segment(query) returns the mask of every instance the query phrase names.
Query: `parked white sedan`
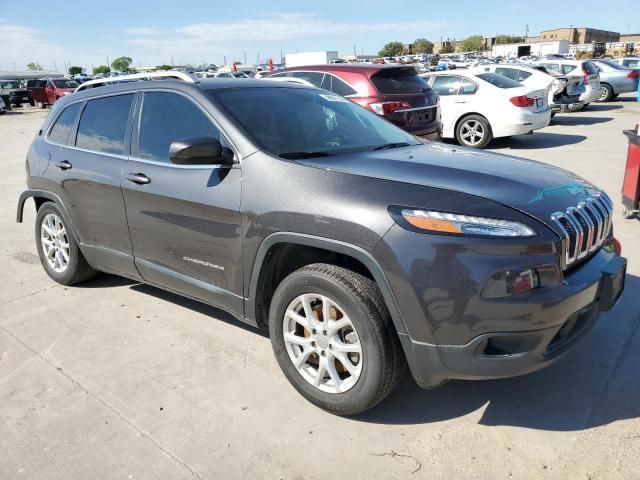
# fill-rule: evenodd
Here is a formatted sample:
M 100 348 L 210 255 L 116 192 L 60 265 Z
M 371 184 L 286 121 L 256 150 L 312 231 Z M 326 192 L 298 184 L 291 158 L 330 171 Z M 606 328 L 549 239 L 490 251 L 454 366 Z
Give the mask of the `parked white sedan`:
M 489 72 L 476 73 L 459 71 L 451 72 L 446 71 L 422 75 L 440 95 L 444 138 L 455 138 L 461 145 L 476 148 L 483 148 L 494 138 L 526 134 L 545 127 L 550 123 L 551 110 L 548 104 L 548 89 L 533 89 L 524 86 L 520 83 L 498 74 Z

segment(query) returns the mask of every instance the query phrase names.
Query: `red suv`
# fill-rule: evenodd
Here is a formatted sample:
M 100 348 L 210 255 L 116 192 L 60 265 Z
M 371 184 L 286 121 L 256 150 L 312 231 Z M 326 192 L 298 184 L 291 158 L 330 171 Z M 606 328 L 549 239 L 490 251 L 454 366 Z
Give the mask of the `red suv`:
M 48 104 L 51 105 L 59 98 L 73 92 L 79 85 L 77 82 L 63 78 L 43 78 L 45 79 L 29 80 L 27 83 L 27 91 L 31 100 L 43 107 Z
M 440 138 L 442 128 L 439 99 L 437 93 L 419 76 L 412 66 L 404 66 L 369 64 L 331 64 L 289 68 L 270 75 L 264 78 L 293 77 L 303 79 L 320 88 L 335 92 L 383 117 L 412 134 L 432 140 L 436 140 Z

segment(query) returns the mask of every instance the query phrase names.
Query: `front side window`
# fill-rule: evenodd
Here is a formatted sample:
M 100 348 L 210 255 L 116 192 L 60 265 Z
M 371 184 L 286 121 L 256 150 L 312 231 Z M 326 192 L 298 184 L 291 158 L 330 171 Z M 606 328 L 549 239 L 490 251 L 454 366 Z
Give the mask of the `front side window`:
M 134 96 L 133 94 L 126 94 L 89 100 L 81 116 L 76 141 L 77 147 L 102 153 L 124 155 L 125 138 L 131 106 Z
M 76 103 L 67 107 L 58 117 L 48 136 L 50 141 L 63 145 L 67 143 L 70 133 L 76 120 L 81 108 L 82 103 Z
M 416 138 L 375 114 L 333 93 L 307 88 L 262 88 L 213 89 L 208 94 L 244 132 L 255 143 L 269 153 L 287 158 L 319 153 L 326 155 L 334 155 L 351 151 L 362 151 L 389 144 L 419 144 Z
M 558 73 L 562 73 L 560 67 L 560 65 L 555 63 L 543 63 L 540 65 L 543 65 L 547 70 L 552 71 Z
M 443 76 L 436 76 L 432 86 L 435 91 L 441 96 L 446 96 L 457 95 L 461 80 L 461 77 L 457 76 L 441 75 Z
M 145 92 L 140 120 L 139 145 L 139 151 L 138 156 L 143 159 L 161 162 L 170 163 L 169 149 L 172 142 L 189 138 L 200 137 L 211 137 L 222 142 L 224 147 L 225 142 L 219 131 L 209 118 L 196 104 L 182 95 L 166 92 Z

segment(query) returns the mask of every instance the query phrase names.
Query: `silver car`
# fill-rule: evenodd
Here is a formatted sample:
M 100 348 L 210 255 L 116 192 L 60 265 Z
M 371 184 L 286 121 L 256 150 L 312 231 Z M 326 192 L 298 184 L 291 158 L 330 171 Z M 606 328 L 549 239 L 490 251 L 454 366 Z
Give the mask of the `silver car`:
M 601 97 L 596 101 L 603 102 L 610 101 L 622 93 L 636 92 L 638 88 L 639 71 L 622 66 L 610 60 L 593 60 L 593 62 L 599 70 L 600 79 L 602 90 Z
M 611 60 L 613 62 L 622 66 L 629 68 L 637 69 L 640 68 L 640 57 L 635 56 L 637 57 L 627 57 L 619 58 Z

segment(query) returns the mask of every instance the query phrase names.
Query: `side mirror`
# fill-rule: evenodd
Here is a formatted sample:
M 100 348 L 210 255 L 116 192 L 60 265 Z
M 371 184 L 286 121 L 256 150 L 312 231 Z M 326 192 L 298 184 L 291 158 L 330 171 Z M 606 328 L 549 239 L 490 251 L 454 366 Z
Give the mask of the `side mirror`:
M 233 163 L 233 153 L 227 148 L 223 148 L 219 140 L 212 137 L 195 137 L 172 142 L 169 149 L 169 155 L 172 163 L 182 165 L 199 165 L 214 164 L 229 165 Z

